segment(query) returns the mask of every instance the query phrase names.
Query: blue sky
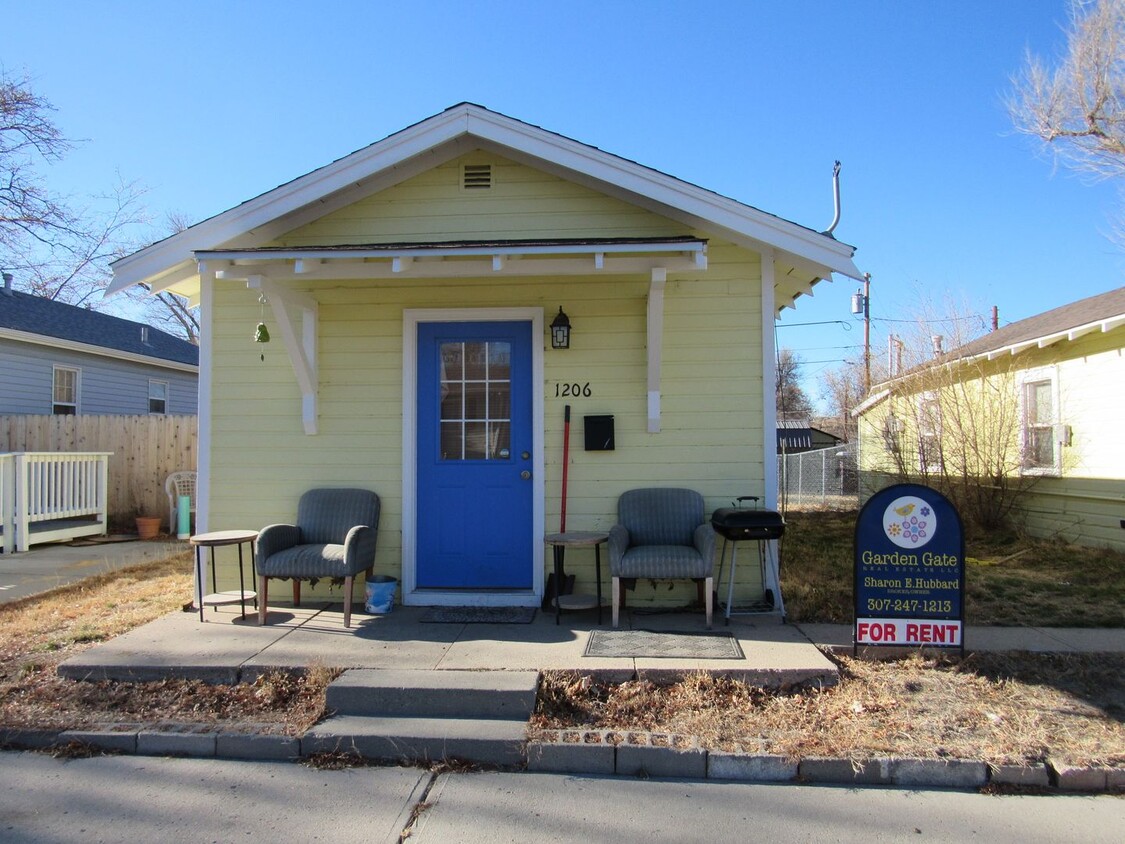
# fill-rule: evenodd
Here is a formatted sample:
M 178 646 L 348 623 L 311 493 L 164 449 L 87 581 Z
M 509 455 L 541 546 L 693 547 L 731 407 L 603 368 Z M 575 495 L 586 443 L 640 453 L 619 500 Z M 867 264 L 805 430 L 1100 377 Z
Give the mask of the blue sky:
M 1089 185 L 1040 155 L 1031 141 L 1014 133 L 1002 101 L 1027 49 L 1051 56 L 1063 48 L 1066 0 L 949 0 L 945 2 L 477 2 L 52 2 L 0 1 L 4 33 L 0 67 L 10 75 L 30 74 L 37 92 L 55 104 L 63 133 L 87 141 L 47 173 L 53 189 L 70 194 L 105 192 L 118 175 L 148 186 L 147 203 L 156 218 L 175 210 L 194 220 L 210 216 L 466 99 L 651 166 L 812 228 L 823 229 L 832 219 L 831 164 L 841 159 L 843 216 L 835 235 L 858 248 L 856 262 L 872 281 L 873 348 L 916 312 L 918 298 L 955 298 L 983 315 L 996 304 L 1003 324 L 1122 285 L 1125 254 L 1107 238 L 1119 194 L 1110 184 Z M 779 321 L 778 340 L 806 358 L 805 387 L 816 399 L 820 372 L 855 354 L 863 332 L 848 310 L 855 283 L 840 279 L 820 286 Z M 797 325 L 832 320 L 845 324 Z

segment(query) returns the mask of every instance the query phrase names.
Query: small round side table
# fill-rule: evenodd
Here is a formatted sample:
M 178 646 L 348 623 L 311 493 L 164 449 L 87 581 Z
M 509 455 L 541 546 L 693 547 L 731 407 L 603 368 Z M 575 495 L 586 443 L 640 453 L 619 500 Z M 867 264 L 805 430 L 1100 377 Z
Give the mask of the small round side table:
M 254 553 L 254 542 L 258 536 L 258 531 L 250 530 L 224 530 L 194 535 L 188 540 L 195 548 L 195 560 L 196 580 L 200 598 L 199 604 L 200 622 L 204 621 L 204 607 L 208 605 L 215 606 L 240 602 L 242 618 L 245 619 L 245 604 L 248 599 L 257 599 L 257 592 L 245 590 L 243 567 L 243 544 L 249 544 L 253 586 L 256 576 Z M 236 592 L 232 591 L 218 592 L 216 582 L 215 547 L 238 545 L 240 589 Z M 202 548 L 210 548 L 210 557 L 212 580 L 212 594 L 204 595 Z
M 608 541 L 609 536 L 608 532 L 594 531 L 567 531 L 545 535 L 545 543 L 553 547 L 554 557 L 554 572 L 556 621 L 558 625 L 563 608 L 575 610 L 597 607 L 599 625 L 602 620 L 602 592 L 600 550 L 600 545 Z M 566 548 L 594 546 L 596 573 L 596 596 L 583 595 L 577 594 L 561 595 L 565 578 L 564 567 L 564 557 Z

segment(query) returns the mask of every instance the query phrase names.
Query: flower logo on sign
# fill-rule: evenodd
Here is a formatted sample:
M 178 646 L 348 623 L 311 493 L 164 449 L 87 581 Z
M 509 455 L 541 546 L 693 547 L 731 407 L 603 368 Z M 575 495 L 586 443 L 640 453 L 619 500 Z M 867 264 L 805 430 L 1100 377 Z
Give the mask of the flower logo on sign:
M 937 527 L 937 519 L 931 508 L 921 499 L 915 496 L 903 496 L 892 501 L 885 510 L 883 517 L 883 526 L 886 536 L 897 546 L 904 548 L 916 548 L 927 544 L 934 535 Z

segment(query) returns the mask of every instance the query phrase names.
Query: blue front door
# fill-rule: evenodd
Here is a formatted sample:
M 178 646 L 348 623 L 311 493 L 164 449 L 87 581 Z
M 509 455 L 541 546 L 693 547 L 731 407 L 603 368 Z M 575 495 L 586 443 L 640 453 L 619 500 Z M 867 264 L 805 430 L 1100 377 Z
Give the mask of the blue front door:
M 437 322 L 418 325 L 416 583 L 419 588 L 496 589 L 531 589 L 533 584 L 533 468 L 531 322 Z

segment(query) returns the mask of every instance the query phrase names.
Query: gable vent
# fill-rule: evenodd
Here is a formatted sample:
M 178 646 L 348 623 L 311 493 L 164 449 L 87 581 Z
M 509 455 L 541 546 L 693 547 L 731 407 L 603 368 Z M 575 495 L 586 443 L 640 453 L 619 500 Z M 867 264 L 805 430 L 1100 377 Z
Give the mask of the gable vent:
M 466 190 L 486 190 L 492 187 L 492 171 L 491 164 L 464 164 L 462 171 L 462 188 Z

